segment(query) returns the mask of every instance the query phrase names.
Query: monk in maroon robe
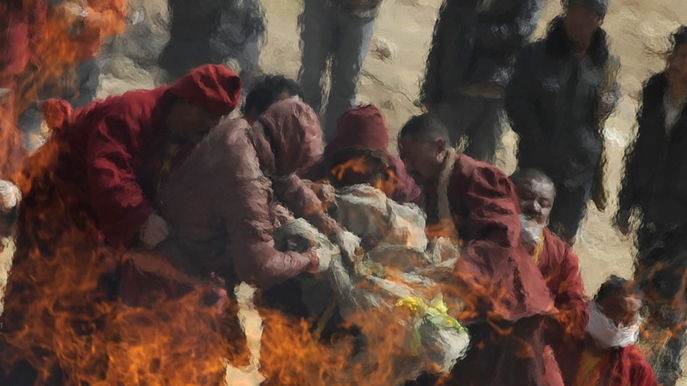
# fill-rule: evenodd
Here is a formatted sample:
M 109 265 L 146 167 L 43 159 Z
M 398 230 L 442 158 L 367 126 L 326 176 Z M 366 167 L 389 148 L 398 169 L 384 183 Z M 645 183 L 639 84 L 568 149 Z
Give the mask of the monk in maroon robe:
M 399 150 L 409 172 L 423 188 L 423 200 L 432 236 L 438 235 L 464 241 L 464 250 L 456 263 L 453 282 L 445 291 L 464 302 L 464 308 L 458 318 L 467 325 L 471 336 L 471 347 L 464 358 L 454 366 L 449 384 L 475 386 L 494 385 L 544 385 L 543 338 L 540 331 L 544 316 L 555 311 L 552 296 L 540 271 L 520 241 L 519 204 L 515 189 L 508 177 L 496 167 L 473 159 L 450 148 L 447 129 L 432 116 L 426 114 L 410 118 L 399 134 Z
M 389 164 L 389 183 L 391 187 L 387 193 L 390 198 L 400 203 L 413 202 L 419 197 L 420 191 L 417 185 L 405 170 L 405 166 L 399 157 L 388 153 L 389 136 L 388 131 L 388 126 L 381 111 L 374 105 L 369 104 L 354 107 L 346 111 L 339 119 L 334 138 L 327 144 L 323 157 L 311 168 L 304 173 L 305 177 L 315 181 L 326 178 L 331 169 L 333 158 L 337 159 L 336 163 L 342 163 L 341 154 L 352 149 L 377 151 L 383 153 Z
M 521 169 L 511 175 L 511 179 L 516 186 L 522 212 L 520 216 L 522 229 L 521 240 L 542 273 L 549 289 L 554 296 L 554 303 L 559 312 L 546 319 L 544 326 L 544 340 L 550 346 L 546 346 L 546 376 L 551 378 L 549 384 L 560 383 L 560 371 L 554 357 L 554 351 L 584 336 L 587 320 L 586 303 L 582 278 L 580 274 L 579 259 L 569 245 L 547 228 L 549 217 L 555 198 L 555 187 L 551 179 L 538 169 Z
M 589 318 L 585 336 L 564 346 L 557 353 L 565 384 L 571 386 L 658 386 L 654 372 L 644 356 L 635 344 L 639 336 L 641 293 L 635 283 L 612 275 L 606 282 L 602 284 L 593 301 L 589 303 Z
M 94 102 L 75 111 L 64 101 L 49 100 L 45 106 L 46 120 L 53 128 L 52 136 L 48 143 L 33 156 L 25 173 L 27 179 L 24 212 L 27 216 L 20 219 L 20 239 L 28 237 L 27 243 L 48 247 L 61 232 L 67 222 L 94 221 L 101 237 L 109 244 L 118 248 L 131 246 L 140 236 L 149 240 L 141 240 L 151 248 L 165 238 L 167 231 L 166 226 L 156 214 L 155 196 L 159 185 L 219 120 L 221 116 L 229 114 L 240 101 L 241 81 L 233 71 L 221 65 L 207 65 L 196 68 L 170 86 L 164 86 L 151 90 L 137 90 Z M 42 219 L 30 216 L 42 210 L 48 210 L 53 218 L 49 225 L 42 223 L 41 236 L 32 234 L 37 228 Z M 55 225 L 54 233 L 44 229 Z M 46 188 L 55 189 L 52 195 Z

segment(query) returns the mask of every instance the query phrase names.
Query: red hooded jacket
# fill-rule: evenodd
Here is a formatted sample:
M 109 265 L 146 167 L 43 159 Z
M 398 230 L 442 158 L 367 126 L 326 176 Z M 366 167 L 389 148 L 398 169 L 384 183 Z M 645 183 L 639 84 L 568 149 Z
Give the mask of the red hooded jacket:
M 165 119 L 175 98 L 182 98 L 204 107 L 211 112 L 219 114 L 229 114 L 240 101 L 241 82 L 236 73 L 221 65 L 205 65 L 192 70 L 173 85 L 150 90 L 134 90 L 121 95 L 94 102 L 72 113 L 67 103 L 63 101 L 49 100 L 44 107 L 48 121 L 54 124 L 52 141 L 56 142 L 60 152 L 57 163 L 45 166 L 54 170 L 55 184 L 61 195 L 67 195 L 72 202 L 79 202 L 95 219 L 98 228 L 108 242 L 115 247 L 125 247 L 131 243 L 140 227 L 154 210 L 153 202 L 166 148 L 169 142 Z M 195 145 L 187 142 L 171 161 L 175 166 Z M 41 157 L 41 148 L 33 157 Z

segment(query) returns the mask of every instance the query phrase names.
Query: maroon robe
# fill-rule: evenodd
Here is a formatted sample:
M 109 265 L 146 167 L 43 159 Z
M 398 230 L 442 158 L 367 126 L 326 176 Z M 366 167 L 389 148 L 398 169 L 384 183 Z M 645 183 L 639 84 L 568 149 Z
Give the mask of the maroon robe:
M 554 311 L 552 296 L 539 269 L 520 241 L 519 201 L 512 183 L 504 173 L 492 165 L 475 160 L 463 154 L 457 154 L 450 176 L 447 192 L 453 223 L 465 245 L 464 252 L 458 259 L 455 270 L 456 281 L 444 291 L 463 300 L 466 306 L 461 319 L 469 323 L 471 346 L 465 357 L 454 366 L 448 384 L 472 386 L 531 386 L 548 385 L 547 371 L 551 371 L 544 358 L 544 345 L 542 327 L 545 315 Z M 424 188 L 429 224 L 440 220 L 438 183 Z
M 554 308 L 551 294 L 539 269 L 520 241 L 519 201 L 512 183 L 504 173 L 494 166 L 471 158 L 463 154 L 457 154 L 448 189 L 448 198 L 455 226 L 462 240 L 466 241 L 465 249 L 456 266 L 455 272 L 459 280 L 460 297 L 466 301 L 467 311 L 474 314 L 471 319 L 480 320 L 491 319 L 515 321 L 521 318 L 552 312 Z M 428 225 L 438 218 L 434 211 L 432 205 L 428 205 Z M 436 197 L 436 187 L 429 187 L 427 193 L 428 204 Z
M 50 100 L 45 107 L 48 120 L 56 125 L 49 143 L 33 156 L 26 171 L 30 186 L 25 196 L 30 204 L 39 204 L 32 197 L 43 196 L 47 184 L 53 184 L 60 202 L 45 203 L 54 209 L 42 208 L 57 216 L 63 213 L 65 222 L 94 220 L 100 233 L 109 244 L 118 247 L 126 247 L 134 240 L 140 227 L 154 210 L 154 199 L 163 163 L 177 164 L 196 145 L 192 143 L 181 144 L 176 152 L 168 154 L 170 142 L 165 120 L 175 98 L 183 98 L 204 107 L 209 111 L 220 114 L 229 114 L 240 99 L 240 80 L 234 72 L 222 66 L 208 65 L 194 69 L 172 86 L 164 86 L 151 90 L 136 90 L 95 102 L 73 112 L 65 101 Z M 28 224 L 30 232 L 37 224 Z M 40 208 L 27 208 L 35 212 Z
M 605 350 L 603 357 L 597 364 L 595 369 L 596 373 L 593 378 L 596 382 L 584 386 L 658 386 L 654 372 L 647 360 L 636 345 L 630 345 L 622 348 L 613 348 Z M 583 365 L 582 361 L 584 352 L 590 344 L 594 344 L 591 338 L 578 340 L 566 346 L 565 354 L 557 356 L 565 384 L 571 386 L 578 386 L 575 382 Z
M 553 334 L 558 335 L 565 332 L 580 337 L 585 329 L 588 317 L 586 309 L 586 300 L 583 283 L 580 272 L 579 260 L 570 245 L 561 239 L 549 229 L 545 227 L 543 244 L 539 254 L 536 258 L 537 264 L 543 275 L 549 289 L 554 296 L 555 305 L 559 312 L 554 318 L 558 331 Z
M 583 337 L 588 317 L 586 309 L 586 303 L 582 278 L 580 274 L 579 259 L 573 251 L 571 246 L 565 242 L 546 227 L 541 246 L 534 257 L 550 291 L 554 296 L 554 300 L 558 313 L 547 318 L 544 323 L 544 342 L 552 347 L 546 350 L 545 375 L 548 385 L 559 384 L 561 375 L 555 354 L 564 345 L 577 338 Z

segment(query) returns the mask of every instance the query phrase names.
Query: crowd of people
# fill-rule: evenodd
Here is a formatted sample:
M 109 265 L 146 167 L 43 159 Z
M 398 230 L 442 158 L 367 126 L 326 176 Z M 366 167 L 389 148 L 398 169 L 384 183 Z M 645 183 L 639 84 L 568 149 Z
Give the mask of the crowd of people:
M 410 117 L 398 133 L 398 157 L 389 147 L 389 128 L 381 111 L 373 105 L 355 105 L 356 86 L 382 0 L 305 0 L 300 18 L 302 63 L 297 82 L 280 75 L 261 75 L 257 60 L 265 26 L 259 2 L 249 1 L 194 14 L 192 1 L 171 0 L 172 38 L 159 61 L 175 82 L 152 90 L 136 90 L 73 108 L 68 101 L 52 99 L 42 105 L 52 135 L 28 159 L 22 177 L 23 198 L 12 185 L 0 186 L 2 233 L 14 232 L 17 244 L 13 270 L 30 270 L 36 250 L 47 259 L 56 254 L 61 240 L 79 230 L 85 245 L 108 247 L 115 256 L 136 249 L 157 256 L 169 274 L 164 281 L 150 278 L 160 274 L 114 266 L 108 283 L 116 300 L 140 307 L 151 306 L 151 294 L 172 293 L 169 280 L 220 278 L 228 293 L 241 281 L 258 286 L 262 303 L 316 322 L 323 317 L 304 306 L 303 279 L 329 281 L 341 292 L 340 271 L 355 265 L 377 245 L 369 228 L 355 228 L 337 200 L 348 187 L 363 185 L 381 191 L 388 201 L 420 210 L 426 220 L 426 238 L 448 240 L 454 246 L 449 275 L 439 279 L 450 317 L 467 328 L 471 343 L 466 352 L 444 373 L 428 367 L 405 385 L 626 386 L 674 385 L 680 374 L 680 356 L 687 327 L 686 252 L 687 214 L 687 167 L 681 147 L 687 132 L 687 26 L 672 34 L 665 69 L 645 82 L 638 119 L 638 134 L 626 153 L 624 177 L 614 224 L 625 235 L 637 229 L 637 253 L 634 280 L 611 276 L 590 300 L 586 295 L 573 246 L 590 199 L 602 211 L 607 205 L 603 127 L 621 95 L 617 79 L 621 61 L 610 51 L 603 25 L 608 0 L 563 0 L 563 12 L 549 22 L 545 38 L 529 43 L 541 9 L 538 0 L 445 1 L 439 12 L 419 99 L 426 112 Z M 507 118 L 518 136 L 517 169 L 510 177 L 493 164 Z M 27 322 L 21 312 L 26 290 L 37 283 L 10 283 L 2 328 L 7 334 Z M 324 241 L 286 242 L 276 235 L 297 218 L 305 220 Z M 665 330 L 671 338 L 647 360 L 636 344 L 642 328 Z M 221 64 L 239 50 L 240 74 Z M 225 13 L 241 20 L 241 28 L 220 21 Z M 322 95 L 329 61 L 331 77 L 328 95 Z M 350 305 L 338 304 L 340 322 Z M 334 245 L 338 258 L 320 244 Z

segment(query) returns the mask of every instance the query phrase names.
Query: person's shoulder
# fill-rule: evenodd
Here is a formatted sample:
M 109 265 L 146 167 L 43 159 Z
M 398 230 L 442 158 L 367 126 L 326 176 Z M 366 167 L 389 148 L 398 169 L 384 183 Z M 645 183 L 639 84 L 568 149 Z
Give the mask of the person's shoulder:
M 150 112 L 160 100 L 166 91 L 166 86 L 153 89 L 143 89 L 131 90 L 119 95 L 106 97 L 105 99 L 93 102 L 90 111 L 101 116 L 117 116 L 123 118 L 140 116 Z
M 631 367 L 631 373 L 635 376 L 645 380 L 653 379 L 655 383 L 655 374 L 650 364 L 638 346 L 633 344 L 625 347 L 622 350 L 622 358 L 623 362 L 628 363 Z M 643 383 L 645 386 L 647 383 Z
M 250 130 L 253 130 L 247 120 L 242 117 L 238 117 L 236 118 L 223 120 L 218 125 L 211 129 L 207 136 L 208 141 L 216 145 L 223 144 L 227 146 L 231 146 L 239 143 L 248 142 L 248 135 Z
M 543 231 L 546 243 L 549 248 L 552 248 L 556 251 L 555 255 L 561 260 L 558 262 L 570 261 L 572 260 L 575 264 L 579 264 L 579 259 L 573 251 L 572 247 L 568 243 L 562 239 L 550 229 L 546 226 Z
M 478 181 L 483 184 L 496 186 L 505 184 L 510 185 L 510 180 L 506 174 L 498 167 L 489 163 L 478 160 L 462 153 L 457 153 L 453 174 L 457 174 L 474 181 Z

